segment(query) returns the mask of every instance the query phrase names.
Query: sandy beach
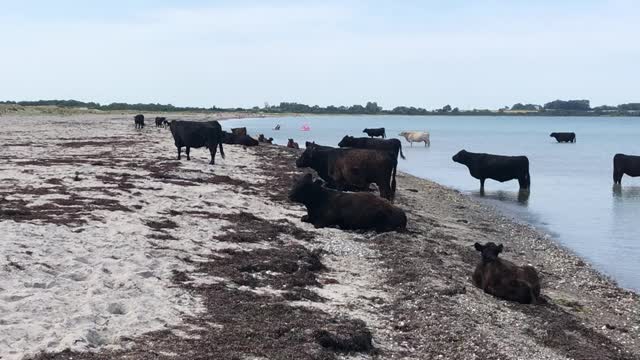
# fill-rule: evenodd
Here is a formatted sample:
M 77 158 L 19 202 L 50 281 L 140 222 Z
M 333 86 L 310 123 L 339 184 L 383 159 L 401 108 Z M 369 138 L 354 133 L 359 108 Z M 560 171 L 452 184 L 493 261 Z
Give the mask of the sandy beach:
M 0 235 L 0 359 L 527 359 L 640 359 L 640 298 L 598 273 L 587 263 L 556 244 L 552 238 L 454 190 L 405 174 L 399 174 L 396 204 L 408 212 L 408 232 L 400 233 L 347 232 L 336 229 L 316 229 L 300 220 L 305 208 L 286 199 L 292 180 L 305 172 L 293 164 L 301 151 L 273 145 L 248 148 L 225 146 L 226 159 L 216 158 L 216 166 L 208 166 L 208 151 L 192 149 L 192 161 L 178 161 L 169 130 L 150 125 L 137 132 L 129 115 L 93 114 L 66 116 L 0 116 Z M 511 303 L 491 297 L 472 285 L 471 275 L 480 258 L 472 244 L 491 241 L 505 245 L 504 257 L 520 264 L 533 264 L 542 276 L 542 291 L 549 304 L 533 306 Z M 169 115 L 168 119 L 203 119 L 204 115 Z

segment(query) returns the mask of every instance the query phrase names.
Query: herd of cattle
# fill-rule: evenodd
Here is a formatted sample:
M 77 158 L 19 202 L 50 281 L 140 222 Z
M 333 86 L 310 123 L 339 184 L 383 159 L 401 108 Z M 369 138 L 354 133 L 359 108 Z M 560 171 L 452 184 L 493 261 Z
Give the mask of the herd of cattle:
M 405 159 L 400 140 L 386 138 L 385 128 L 363 130 L 369 137 L 358 138 L 346 135 L 335 148 L 306 141 L 305 149 L 296 161 L 297 168 L 312 168 L 319 177 L 315 181 L 310 173 L 295 181 L 289 194 L 289 199 L 305 206 L 308 213 L 300 219 L 317 227 L 338 227 L 345 230 L 406 231 L 407 219 L 405 212 L 393 203 L 396 191 L 396 177 L 398 157 Z M 483 245 L 476 243 L 475 248 L 482 256 L 473 276 L 474 285 L 499 298 L 522 303 L 542 303 L 546 301 L 540 296 L 540 282 L 536 270 L 529 266 L 519 266 L 498 257 L 504 247 L 490 242 Z M 157 127 L 169 127 L 180 159 L 183 146 L 189 161 L 191 148 L 208 148 L 211 156 L 210 164 L 214 164 L 217 148 L 224 159 L 223 144 L 250 146 L 273 142 L 273 138 L 266 139 L 261 133 L 257 141 L 247 134 L 246 128 L 236 128 L 226 133 L 217 121 L 202 122 L 173 120 L 169 122 L 164 118 L 158 117 L 155 122 Z M 486 179 L 492 179 L 502 182 L 517 178 L 521 190 L 528 190 L 530 186 L 529 162 L 527 156 L 505 156 L 470 152 L 462 150 L 453 156 L 453 161 L 467 166 L 472 177 L 480 180 L 482 190 Z M 614 158 L 614 183 L 619 184 L 623 174 L 640 177 L 640 156 L 617 154 Z M 429 132 L 413 131 L 400 133 L 409 143 L 424 142 L 426 146 L 430 146 Z M 575 133 L 551 133 L 558 142 L 575 142 Z M 137 115 L 134 119 L 136 128 L 144 128 L 144 115 Z M 290 138 L 286 147 L 298 149 L 299 145 Z M 371 183 L 376 184 L 380 197 L 373 194 L 370 189 Z

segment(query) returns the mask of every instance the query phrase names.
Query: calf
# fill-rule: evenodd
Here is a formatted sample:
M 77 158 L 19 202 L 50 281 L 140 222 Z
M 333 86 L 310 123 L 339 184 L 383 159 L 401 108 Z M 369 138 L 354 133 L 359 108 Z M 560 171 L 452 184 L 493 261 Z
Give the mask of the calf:
M 481 190 L 484 190 L 484 183 L 486 179 L 491 179 L 503 182 L 514 179 L 518 179 L 521 190 L 526 190 L 530 188 L 529 162 L 527 156 L 504 156 L 481 153 L 474 153 L 462 150 L 452 157 L 453 161 L 467 166 L 472 177 L 480 180 Z
M 299 149 L 299 147 L 298 143 L 293 141 L 293 139 L 288 139 L 287 147 L 290 148 Z
M 378 150 L 389 151 L 393 153 L 397 160 L 399 154 L 403 160 L 405 157 L 402 152 L 402 146 L 400 141 L 396 139 L 390 139 L 386 140 L 382 139 L 366 138 L 357 138 L 350 136 L 345 136 L 338 144 L 339 147 L 348 147 L 366 149 L 371 149 Z
M 613 159 L 613 176 L 614 184 L 621 184 L 622 177 L 625 174 L 629 176 L 634 177 L 640 176 L 640 156 L 627 155 L 623 154 L 616 154 Z
M 144 115 L 140 114 L 139 114 L 135 116 L 134 117 L 134 121 L 135 127 L 136 129 L 140 129 L 144 128 Z
M 423 142 L 425 143 L 425 147 L 429 146 L 430 148 L 430 135 L 428 132 L 416 131 L 404 131 L 400 133 L 399 132 L 399 136 L 403 136 L 410 144 L 412 148 L 412 142 Z
M 209 149 L 211 157 L 210 164 L 214 165 L 217 147 L 219 146 L 221 157 L 225 158 L 222 142 L 222 130 L 220 124 L 216 121 L 205 122 L 185 121 L 179 121 L 173 120 L 170 124 L 170 128 L 178 153 L 178 160 L 181 160 L 181 148 L 186 147 L 187 160 L 190 160 L 190 147 L 196 148 L 205 147 Z
M 549 137 L 554 137 L 558 143 L 564 142 L 568 142 L 575 143 L 576 141 L 576 136 L 574 132 L 552 132 Z
M 155 119 L 155 123 L 156 127 L 163 127 L 166 122 L 167 122 L 165 117 L 156 117 Z
M 375 137 L 381 136 L 383 139 L 386 138 L 385 128 L 374 128 L 370 129 L 366 128 L 363 131 L 363 133 L 365 133 L 372 138 Z
M 380 196 L 390 200 L 394 198 L 396 187 L 396 176 L 397 160 L 389 151 L 347 148 L 333 148 L 316 145 L 312 145 L 307 147 L 303 153 L 296 161 L 296 167 L 309 167 L 315 170 L 321 178 L 325 180 L 331 188 L 348 191 L 368 191 L 370 183 L 375 183 L 380 191 Z
M 307 174 L 295 183 L 289 195 L 291 201 L 302 203 L 307 209 L 307 215 L 302 217 L 302 221 L 312 223 L 316 228 L 333 226 L 337 226 L 345 230 L 351 229 L 368 230 L 372 229 L 378 232 L 383 232 L 406 229 L 407 218 L 403 210 L 394 206 L 388 201 L 369 193 L 346 193 L 325 188 L 321 180 L 313 181 L 311 174 Z
M 518 266 L 509 261 L 497 257 L 503 250 L 503 245 L 497 245 L 492 242 L 489 242 L 484 245 L 477 243 L 474 244 L 476 250 L 482 253 L 482 259 L 475 269 L 473 276 L 473 281 L 476 286 L 484 291 L 484 292 L 505 300 L 518 302 L 524 304 L 533 304 L 546 302 L 540 296 L 540 281 L 536 270 L 530 266 Z

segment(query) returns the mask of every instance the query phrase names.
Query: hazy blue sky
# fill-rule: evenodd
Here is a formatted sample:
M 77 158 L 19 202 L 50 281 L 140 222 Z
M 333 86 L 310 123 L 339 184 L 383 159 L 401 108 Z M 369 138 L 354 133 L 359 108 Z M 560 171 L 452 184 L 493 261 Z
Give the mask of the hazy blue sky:
M 558 98 L 588 98 L 596 105 L 640 101 L 640 0 L 596 1 L 507 0 L 377 1 L 215 1 L 121 0 L 99 1 L 0 0 L 0 70 L 0 99 L 73 99 L 102 102 L 154 102 L 201 106 L 249 106 L 291 101 L 323 105 L 349 105 L 374 100 L 386 108 L 404 104 L 435 109 L 448 103 L 461 108 L 494 108 L 519 102 L 543 103 Z

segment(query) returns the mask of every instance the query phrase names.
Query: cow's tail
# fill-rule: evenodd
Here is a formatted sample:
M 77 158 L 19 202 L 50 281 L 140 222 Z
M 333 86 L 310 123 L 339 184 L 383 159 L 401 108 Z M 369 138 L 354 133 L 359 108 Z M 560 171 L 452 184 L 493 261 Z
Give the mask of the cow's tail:
M 218 147 L 219 145 L 220 154 L 223 159 L 225 159 L 225 156 L 223 148 L 223 135 L 222 131 L 219 132 L 218 141 Z
M 400 142 L 400 144 L 399 151 L 400 155 L 403 160 L 406 159 L 402 151 L 402 146 Z

